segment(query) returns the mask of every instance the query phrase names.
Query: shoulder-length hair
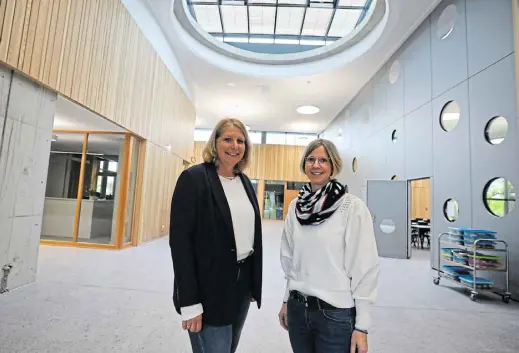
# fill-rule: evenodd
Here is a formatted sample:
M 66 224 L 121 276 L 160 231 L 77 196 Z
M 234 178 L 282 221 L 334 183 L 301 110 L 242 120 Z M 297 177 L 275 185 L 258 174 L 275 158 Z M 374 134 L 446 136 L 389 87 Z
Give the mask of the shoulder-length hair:
M 331 166 L 332 167 L 331 174 L 331 179 L 335 178 L 340 172 L 342 168 L 343 163 L 341 158 L 336 147 L 333 142 L 325 139 L 316 139 L 309 143 L 309 144 L 306 148 L 300 161 L 300 169 L 303 174 L 305 174 L 305 170 L 306 158 L 316 149 L 322 146 L 325 150 L 330 160 Z
M 217 167 L 219 163 L 216 143 L 218 138 L 219 138 L 227 127 L 232 126 L 239 128 L 245 137 L 245 149 L 243 158 L 234 166 L 233 171 L 236 173 L 241 173 L 247 168 L 250 163 L 252 146 L 246 127 L 240 120 L 232 118 L 228 118 L 220 120 L 213 130 L 211 136 L 206 144 L 202 154 L 204 162 L 209 163 L 214 163 Z

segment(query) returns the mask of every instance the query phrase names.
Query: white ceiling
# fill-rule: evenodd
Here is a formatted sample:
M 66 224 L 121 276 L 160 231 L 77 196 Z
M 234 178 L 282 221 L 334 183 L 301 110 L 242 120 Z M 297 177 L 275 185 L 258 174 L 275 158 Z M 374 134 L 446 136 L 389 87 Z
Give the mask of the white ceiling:
M 230 116 L 239 118 L 254 130 L 298 132 L 320 132 L 336 117 L 347 104 L 394 53 L 438 4 L 441 0 L 387 0 L 387 21 L 380 36 L 373 46 L 364 50 L 362 56 L 339 64 L 328 65 L 334 58 L 323 59 L 322 61 L 296 67 L 275 67 L 249 63 L 247 67 L 252 69 L 239 71 L 240 62 L 225 67 L 213 60 L 222 54 L 208 55 L 201 55 L 201 51 L 193 46 L 188 48 L 182 38 L 183 33 L 175 26 L 171 0 L 134 0 L 147 8 L 154 17 L 164 34 L 179 63 L 197 111 L 197 127 L 212 128 L 219 119 Z M 300 116 L 295 109 L 301 105 L 318 105 L 322 111 L 312 116 Z M 137 23 L 142 23 L 139 19 L 140 13 L 131 12 Z M 363 46 L 362 41 L 353 46 L 358 48 Z
M 58 94 L 53 129 L 57 130 L 105 131 L 116 132 L 128 132 L 114 123 L 59 95 Z M 91 134 L 88 139 L 87 152 L 90 153 L 118 156 L 122 148 L 122 144 L 124 141 L 124 135 L 100 134 Z M 82 149 L 84 138 L 84 134 L 80 133 L 58 133 L 54 132 L 52 136 L 58 140 L 51 143 L 51 151 L 56 152 L 82 153 Z
M 127 131 L 114 123 L 65 98 L 59 94 L 58 96 L 54 121 L 54 130 L 78 130 L 101 131 L 123 132 Z

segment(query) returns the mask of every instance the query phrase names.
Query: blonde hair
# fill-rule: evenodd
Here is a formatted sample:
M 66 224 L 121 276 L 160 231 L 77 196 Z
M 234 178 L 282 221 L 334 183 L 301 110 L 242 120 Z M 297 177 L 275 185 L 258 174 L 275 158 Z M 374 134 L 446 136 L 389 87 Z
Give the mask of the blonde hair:
M 236 173 L 242 173 L 248 166 L 251 159 L 251 149 L 252 145 L 245 125 L 240 120 L 232 118 L 229 118 L 220 120 L 213 130 L 211 136 L 206 144 L 202 154 L 204 162 L 209 163 L 213 163 L 217 166 L 219 165 L 217 147 L 217 140 L 222 134 L 227 127 L 232 126 L 239 128 L 245 137 L 245 149 L 243 159 L 234 166 L 233 171 Z
M 306 158 L 316 149 L 322 146 L 325 150 L 330 160 L 332 169 L 331 172 L 331 179 L 335 178 L 340 172 L 342 168 L 342 160 L 335 145 L 331 141 L 324 139 L 316 139 L 309 144 L 306 148 L 301 159 L 300 164 L 300 169 L 303 174 L 305 174 L 305 170 Z

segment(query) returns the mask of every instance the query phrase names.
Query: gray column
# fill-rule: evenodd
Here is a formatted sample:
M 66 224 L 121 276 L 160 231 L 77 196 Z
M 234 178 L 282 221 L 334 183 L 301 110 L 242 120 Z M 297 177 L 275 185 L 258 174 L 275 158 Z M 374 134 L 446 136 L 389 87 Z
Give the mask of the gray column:
M 35 281 L 41 226 L 48 168 L 53 124 L 57 94 L 6 68 L 0 66 L 0 270 L 6 266 L 12 267 L 7 278 L 7 289 L 12 289 Z

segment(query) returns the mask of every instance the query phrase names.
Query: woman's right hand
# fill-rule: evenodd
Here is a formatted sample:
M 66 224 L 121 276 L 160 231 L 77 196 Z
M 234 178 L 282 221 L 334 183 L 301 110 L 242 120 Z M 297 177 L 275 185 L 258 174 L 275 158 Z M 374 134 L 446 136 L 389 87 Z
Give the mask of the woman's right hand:
M 279 317 L 280 325 L 286 330 L 288 330 L 288 320 L 287 309 L 287 305 L 285 302 L 282 306 L 278 315 Z
M 182 327 L 184 330 L 188 330 L 191 332 L 195 333 L 199 332 L 202 328 L 202 314 L 201 314 L 190 320 L 182 321 Z

